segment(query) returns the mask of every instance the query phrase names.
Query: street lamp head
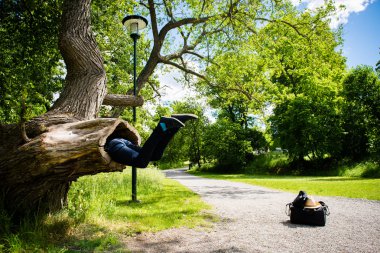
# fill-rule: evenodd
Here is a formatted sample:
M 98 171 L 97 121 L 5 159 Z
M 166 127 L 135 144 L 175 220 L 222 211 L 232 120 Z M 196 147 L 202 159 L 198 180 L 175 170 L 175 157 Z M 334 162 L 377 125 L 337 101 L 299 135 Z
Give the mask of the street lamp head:
M 148 22 L 147 19 L 141 16 L 137 15 L 127 15 L 122 21 L 123 25 L 127 27 L 127 28 L 130 33 L 130 35 L 132 38 L 137 37 L 138 39 L 139 35 L 139 31 L 143 29 L 147 26 Z

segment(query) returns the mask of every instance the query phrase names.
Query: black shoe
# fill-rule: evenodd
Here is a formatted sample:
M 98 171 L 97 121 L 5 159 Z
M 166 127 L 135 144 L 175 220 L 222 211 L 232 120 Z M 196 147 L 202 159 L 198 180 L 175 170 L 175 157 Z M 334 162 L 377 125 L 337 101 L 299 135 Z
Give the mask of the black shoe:
M 181 121 L 175 118 L 167 117 L 161 117 L 159 124 L 160 124 L 163 131 L 165 131 L 169 129 L 177 129 L 185 126 Z
M 183 123 L 184 123 L 189 120 L 193 120 L 198 119 L 198 116 L 193 114 L 175 114 L 171 115 L 172 118 L 176 118 L 177 119 Z

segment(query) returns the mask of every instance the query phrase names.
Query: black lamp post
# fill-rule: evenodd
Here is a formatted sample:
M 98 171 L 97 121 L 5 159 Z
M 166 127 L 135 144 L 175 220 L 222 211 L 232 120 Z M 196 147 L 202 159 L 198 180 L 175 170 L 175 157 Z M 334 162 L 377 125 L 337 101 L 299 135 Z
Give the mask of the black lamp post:
M 134 96 L 136 96 L 136 64 L 137 60 L 136 51 L 136 47 L 137 41 L 140 36 L 139 31 L 143 29 L 147 26 L 148 22 L 144 17 L 137 15 L 127 15 L 122 21 L 123 25 L 127 27 L 128 31 L 130 32 L 130 36 L 133 40 L 134 44 L 134 77 L 133 81 L 134 87 Z M 132 170 L 132 201 L 134 202 L 138 202 L 137 197 L 137 186 L 136 188 L 137 182 L 137 169 L 133 165 Z M 136 123 L 136 107 L 133 107 L 133 122 Z

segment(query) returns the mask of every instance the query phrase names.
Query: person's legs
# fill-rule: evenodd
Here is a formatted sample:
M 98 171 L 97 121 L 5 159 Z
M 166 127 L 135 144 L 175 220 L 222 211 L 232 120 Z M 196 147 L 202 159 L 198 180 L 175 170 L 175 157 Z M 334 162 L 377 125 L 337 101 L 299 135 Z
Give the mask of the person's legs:
M 172 130 L 168 130 L 162 138 L 161 140 L 156 147 L 151 157 L 151 161 L 157 161 L 161 159 L 166 148 L 170 141 L 173 137 L 178 131 L 180 129 L 170 129 Z
M 145 168 L 152 159 L 152 156 L 157 148 L 161 149 L 162 144 L 161 143 L 162 141 L 167 139 L 169 135 L 170 136 L 175 135 L 171 132 L 178 132 L 179 128 L 183 127 L 185 125 L 177 119 L 173 118 L 161 117 L 160 121 L 142 147 L 138 155 L 135 160 L 136 167 Z
M 161 140 L 158 144 L 151 157 L 151 161 L 157 161 L 161 159 L 166 148 L 170 141 L 178 131 L 180 129 L 178 128 L 176 129 L 171 129 L 165 132 L 165 133 Z M 199 118 L 196 115 L 192 114 L 174 114 L 170 116 L 177 119 L 183 123 L 184 123 L 189 120 L 195 119 Z
M 198 116 L 182 114 L 180 115 L 172 115 L 172 118 L 164 117 L 161 118 L 158 124 L 142 147 L 135 145 L 129 141 L 121 138 L 116 138 L 107 143 L 107 151 L 113 160 L 119 163 L 140 168 L 146 168 L 150 161 L 157 161 L 161 158 L 165 149 L 172 138 L 184 124 L 179 119 L 179 118 L 185 122 L 190 119 L 196 119 Z

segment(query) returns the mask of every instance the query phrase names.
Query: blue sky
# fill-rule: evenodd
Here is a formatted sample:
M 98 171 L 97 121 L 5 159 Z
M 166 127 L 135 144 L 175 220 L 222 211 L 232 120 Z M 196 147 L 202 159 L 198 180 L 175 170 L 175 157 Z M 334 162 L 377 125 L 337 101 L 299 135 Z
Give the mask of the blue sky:
M 340 25 L 343 25 L 343 36 L 344 42 L 343 51 L 343 55 L 347 57 L 347 66 L 350 68 L 355 67 L 362 64 L 374 67 L 380 59 L 380 0 L 335 0 L 335 5 L 337 9 L 336 13 L 331 18 L 330 28 L 336 28 Z M 325 0 L 289 0 L 296 6 L 301 6 L 308 9 L 313 10 L 323 5 Z M 342 4 L 346 8 L 339 8 Z
M 376 0 L 368 5 L 365 10 L 355 13 L 351 13 L 345 25 L 344 23 L 344 32 L 343 36 L 344 40 L 343 53 L 347 58 L 347 63 L 348 67 L 354 67 L 361 64 L 369 65 L 374 67 L 380 59 L 380 0 Z

